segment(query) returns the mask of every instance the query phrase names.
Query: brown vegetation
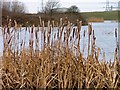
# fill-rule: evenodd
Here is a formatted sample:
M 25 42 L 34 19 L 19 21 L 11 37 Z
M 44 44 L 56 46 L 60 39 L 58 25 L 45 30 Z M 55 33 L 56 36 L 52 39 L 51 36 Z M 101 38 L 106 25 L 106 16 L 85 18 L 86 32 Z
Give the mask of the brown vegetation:
M 33 14 L 29 14 L 15 13 L 10 12 L 6 11 L 3 11 L 2 14 L 2 25 L 6 25 L 7 16 L 8 16 L 13 20 L 17 20 L 18 24 L 22 24 L 24 26 L 31 25 L 32 27 L 33 23 L 36 27 L 37 26 L 39 25 L 39 17 L 40 15 L 41 19 L 45 21 L 45 25 L 47 25 L 47 21 L 50 20 L 52 22 L 53 19 L 55 22 L 55 24 L 59 23 L 59 18 L 63 18 L 64 21 L 66 17 L 71 21 L 71 23 L 75 24 L 76 26 L 76 22 L 78 18 L 80 20 L 84 23 L 82 24 L 85 25 L 87 24 L 87 22 L 83 16 L 82 17 L 80 13 L 53 13 L 52 16 L 48 13 L 44 14 L 46 13 Z
M 68 22 L 65 27 L 62 19 L 60 19 L 60 23 L 58 24 L 59 29 L 56 29 L 58 33 L 54 34 L 54 36 L 53 41 L 49 41 L 52 36 L 52 32 L 54 29 L 54 22 L 50 23 L 48 20 L 47 33 L 44 26 L 44 22 L 40 19 L 41 26 L 38 31 L 33 29 L 36 27 L 32 26 L 28 31 L 27 26 L 25 31 L 30 33 L 29 47 L 26 50 L 25 46 L 25 42 L 24 41 L 20 42 L 20 49 L 18 48 L 17 49 L 13 48 L 12 49 L 12 45 L 16 45 L 14 47 L 19 47 L 19 44 L 15 44 L 21 38 L 17 37 L 13 37 L 9 31 L 11 27 L 10 26 L 10 21 L 8 27 L 3 27 L 4 48 L 3 57 L 2 56 L 3 65 L 2 82 L 3 89 L 9 88 L 14 89 L 25 89 L 52 88 L 50 89 L 57 88 L 69 88 L 73 89 L 77 88 L 81 89 L 88 88 L 113 88 L 120 89 L 120 62 L 118 59 L 117 53 L 117 49 L 116 47 L 114 58 L 115 56 L 114 62 L 106 62 L 103 57 L 102 61 L 99 60 L 100 49 L 95 47 L 96 38 L 94 34 L 94 30 L 92 30 L 92 27 L 89 23 L 88 28 L 88 54 L 87 58 L 82 54 L 85 52 L 81 52 L 80 47 L 81 42 L 80 41 L 81 37 L 80 39 L 81 34 L 80 34 L 82 22 L 81 21 L 77 21 L 77 28 L 72 28 L 71 24 L 68 19 Z M 39 32 L 40 32 L 44 33 L 40 35 L 42 35 L 43 45 L 42 50 L 39 50 L 38 44 L 39 42 Z M 19 31 L 16 29 L 17 25 L 16 25 L 15 24 L 15 29 L 13 29 L 14 35 L 15 33 L 18 37 Z M 75 41 L 79 41 L 76 43 L 71 43 L 71 44 L 68 42 L 73 42 Z M 73 30 L 73 35 L 71 36 L 70 34 Z M 35 43 L 36 48 L 35 49 L 33 45 Z M 86 35 L 84 31 L 84 39 Z M 35 40 L 33 40 L 33 36 L 35 36 Z M 92 44 L 89 43 L 92 41 Z M 64 39 L 61 38 L 64 37 Z M 65 30 L 66 32 L 63 31 Z
M 88 22 L 104 22 L 104 20 L 105 19 L 101 18 L 90 17 L 88 20 Z

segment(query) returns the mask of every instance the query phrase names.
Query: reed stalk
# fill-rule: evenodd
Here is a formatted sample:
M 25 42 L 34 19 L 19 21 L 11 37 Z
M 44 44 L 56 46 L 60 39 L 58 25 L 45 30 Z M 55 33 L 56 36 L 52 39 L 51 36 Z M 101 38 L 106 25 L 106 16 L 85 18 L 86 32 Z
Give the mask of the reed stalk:
M 119 85 L 120 81 L 120 62 L 117 57 L 118 50 L 116 48 L 115 50 L 114 61 L 112 62 L 106 62 L 105 60 L 105 56 L 103 56 L 103 60 L 99 60 L 100 52 L 100 48 L 96 47 L 96 41 L 95 30 L 92 30 L 92 26 L 90 23 L 88 26 L 88 47 L 87 51 L 84 51 L 84 40 L 83 41 L 83 53 L 81 52 L 80 47 L 81 44 L 80 41 L 81 40 L 80 35 L 81 31 L 82 23 L 81 21 L 77 21 L 77 26 L 78 27 L 74 28 L 68 19 L 66 17 L 64 22 L 63 19 L 60 19 L 60 23 L 58 25 L 58 30 L 54 30 L 56 28 L 53 20 L 51 23 L 50 21 L 46 22 L 48 23 L 47 29 L 45 26 L 45 22 L 40 19 L 40 23 L 37 29 L 37 31 L 34 25 L 31 27 L 26 27 L 24 35 L 24 39 L 21 39 L 22 35 L 19 31 L 18 32 L 19 29 L 18 25 L 15 31 L 15 27 L 12 32 L 10 31 L 12 27 L 8 27 L 6 24 L 6 26 L 2 28 L 3 37 L 4 41 L 4 50 L 2 60 L 3 67 L 1 68 L 2 72 L 2 88 L 5 89 L 42 89 L 40 88 L 47 89 L 59 89 L 63 88 L 70 89 L 68 88 L 74 89 L 81 88 L 79 89 L 91 88 L 95 88 L 95 89 L 99 88 L 110 89 L 108 88 L 120 89 Z M 27 40 L 26 34 L 29 33 L 29 43 L 28 47 L 26 47 L 27 43 L 26 42 L 25 37 Z M 115 31 L 116 43 L 118 43 L 117 31 Z M 44 45 L 41 45 L 41 50 L 39 50 L 40 37 L 41 39 L 41 43 Z M 87 34 L 84 29 L 83 38 L 84 39 L 85 39 L 86 33 Z M 87 59 L 84 55 L 84 52 L 88 52 Z M 19 49 L 17 49 L 17 53 L 15 47 L 19 48 L 17 47 L 21 46 L 19 52 Z M 19 41 L 21 41 L 20 44 L 15 44 Z M 21 36 L 17 38 L 16 37 L 16 36 Z M 12 39 L 15 38 L 15 41 Z M 14 33 L 13 35 L 12 37 L 12 33 Z M 13 22 L 16 23 L 18 22 Z

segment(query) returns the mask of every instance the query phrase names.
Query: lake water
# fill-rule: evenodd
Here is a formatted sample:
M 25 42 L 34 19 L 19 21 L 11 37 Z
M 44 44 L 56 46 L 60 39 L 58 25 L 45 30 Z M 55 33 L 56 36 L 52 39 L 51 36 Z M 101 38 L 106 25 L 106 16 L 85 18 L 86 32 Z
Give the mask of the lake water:
M 116 46 L 115 30 L 116 27 L 118 31 L 118 23 L 116 22 L 105 22 L 103 23 L 92 23 L 93 29 L 95 30 L 96 42 L 97 47 L 100 47 L 101 49 L 101 54 L 105 52 L 106 60 L 110 60 L 110 58 L 113 62 L 114 58 L 114 53 Z M 86 29 L 88 27 L 83 27 L 83 29 Z M 102 55 L 101 56 L 102 58 Z
M 96 46 L 101 48 L 101 58 L 103 54 L 105 51 L 106 56 L 106 60 L 111 60 L 109 59 L 113 60 L 114 58 L 114 51 L 116 47 L 116 40 L 114 32 L 115 34 L 115 28 L 119 29 L 118 28 L 118 23 L 116 22 L 103 22 L 105 23 L 101 22 L 103 23 L 92 23 L 93 30 L 95 30 L 96 42 Z M 3 45 L 2 32 L 0 27 L 0 53 L 2 53 L 3 49 Z M 25 37 L 23 36 L 26 35 L 26 43 L 29 44 L 29 33 L 22 32 L 20 35 L 21 39 Z M 83 33 L 85 29 L 87 31 L 88 30 L 88 26 L 82 26 L 81 33 L 80 31 L 81 35 L 81 42 L 83 42 Z M 84 40 L 85 40 L 84 48 L 87 49 L 87 40 L 89 39 L 85 38 Z M 81 44 L 81 49 L 82 51 L 83 47 Z M 41 38 L 40 40 L 39 38 L 40 42 L 42 42 Z M 55 33 L 57 32 L 53 32 L 53 34 Z

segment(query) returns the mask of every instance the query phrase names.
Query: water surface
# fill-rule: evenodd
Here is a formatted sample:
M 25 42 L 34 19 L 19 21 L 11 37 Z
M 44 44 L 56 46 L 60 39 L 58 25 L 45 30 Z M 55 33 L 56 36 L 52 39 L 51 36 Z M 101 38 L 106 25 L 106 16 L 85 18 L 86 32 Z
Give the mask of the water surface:
M 100 55 L 101 59 L 103 54 L 105 51 L 106 59 L 106 60 L 110 60 L 110 58 L 113 62 L 114 56 L 114 51 L 116 47 L 116 40 L 114 32 L 115 34 L 115 28 L 119 29 L 118 28 L 118 23 L 116 22 L 103 22 L 101 23 L 92 23 L 93 29 L 95 31 L 96 41 L 96 47 L 100 47 L 101 49 L 101 57 Z M 29 32 L 25 32 L 25 28 L 21 28 L 23 29 L 21 30 L 19 35 L 20 39 L 20 41 L 16 41 L 19 43 L 22 42 L 23 39 L 26 43 L 26 48 L 29 44 L 30 34 Z M 88 28 L 88 26 L 82 26 L 81 33 L 80 31 L 81 35 L 81 46 L 80 44 L 81 51 L 83 50 L 83 46 L 84 44 L 84 49 L 87 50 L 87 46 L 88 38 L 86 33 L 86 38 L 83 39 L 83 33 L 85 29 L 87 34 Z M 3 44 L 2 31 L 0 27 L 0 53 L 4 52 L 3 51 Z M 39 48 L 41 49 L 43 44 L 41 43 L 43 42 L 42 38 L 42 34 L 43 33 L 39 32 Z M 57 35 L 57 33 L 56 29 L 58 28 L 54 28 L 54 32 L 53 30 L 52 35 L 51 41 L 53 39 L 55 32 Z M 87 55 L 87 53 L 84 54 Z M 37 31 L 37 26 L 36 29 Z M 35 40 L 35 35 L 34 38 Z M 84 39 L 84 43 L 83 41 Z M 35 45 L 34 46 L 35 48 Z

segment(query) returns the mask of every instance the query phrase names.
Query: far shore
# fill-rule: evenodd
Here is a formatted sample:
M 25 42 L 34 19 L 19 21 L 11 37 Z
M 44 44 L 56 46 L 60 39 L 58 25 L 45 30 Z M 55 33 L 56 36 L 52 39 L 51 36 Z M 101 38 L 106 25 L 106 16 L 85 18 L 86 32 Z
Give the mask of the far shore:
M 101 20 L 97 21 L 99 20 L 94 21 L 96 20 L 90 20 L 92 21 L 88 21 L 88 23 L 93 22 L 99 23 L 99 22 L 103 23 L 101 22 L 105 23 L 103 22 L 116 22 L 117 24 L 118 20 L 105 20 L 101 21 L 103 20 L 99 21 Z

